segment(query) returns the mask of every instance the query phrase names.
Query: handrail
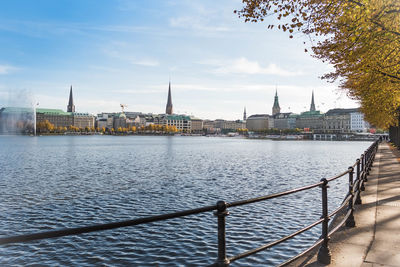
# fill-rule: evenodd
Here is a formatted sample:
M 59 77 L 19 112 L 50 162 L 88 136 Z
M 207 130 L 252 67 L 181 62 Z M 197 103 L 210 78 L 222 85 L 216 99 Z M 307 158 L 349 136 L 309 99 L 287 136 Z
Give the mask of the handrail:
M 344 224 L 349 227 L 355 227 L 355 222 L 353 214 L 354 210 L 354 205 L 361 204 L 361 198 L 360 194 L 369 174 L 378 148 L 379 140 L 376 140 L 348 170 L 327 179 L 323 179 L 318 183 L 312 184 L 278 193 L 271 194 L 259 197 L 231 202 L 218 201 L 216 205 L 212 205 L 193 209 L 123 221 L 72 228 L 20 235 L 9 236 L 0 238 L 0 245 L 38 240 L 106 230 L 155 222 L 213 211 L 218 218 L 218 257 L 216 262 L 211 266 L 227 266 L 232 262 L 272 247 L 288 240 L 322 223 L 322 235 L 315 243 L 303 252 L 279 265 L 280 267 L 292 262 L 315 248 L 321 244 L 318 254 L 318 261 L 325 264 L 329 264 L 331 260 L 330 252 L 328 244 L 330 236 L 334 233 Z M 310 189 L 320 187 L 322 195 L 322 215 L 320 219 L 297 231 L 261 246 L 230 257 L 226 256 L 225 218 L 229 213 L 227 208 L 245 205 L 276 198 L 292 194 Z M 328 183 L 348 174 L 349 178 L 349 190 L 340 206 L 328 214 Z M 330 218 L 336 215 L 347 206 L 347 212 L 342 221 L 334 228 L 328 232 L 329 222 Z M 356 169 L 356 175 L 353 182 L 353 176 Z
M 348 171 L 350 170 L 348 170 L 344 171 L 344 172 L 330 178 L 327 178 L 327 181 L 330 182 L 342 177 L 350 172 Z
M 38 240 L 43 239 L 59 237 L 79 234 L 112 229 L 142 224 L 154 222 L 197 214 L 212 211 L 217 209 L 216 205 L 212 206 L 208 206 L 194 209 L 154 216 L 117 222 L 102 224 L 98 224 L 89 226 L 70 228 L 59 230 L 48 231 L 32 234 L 18 235 L 0 238 L 0 245 Z

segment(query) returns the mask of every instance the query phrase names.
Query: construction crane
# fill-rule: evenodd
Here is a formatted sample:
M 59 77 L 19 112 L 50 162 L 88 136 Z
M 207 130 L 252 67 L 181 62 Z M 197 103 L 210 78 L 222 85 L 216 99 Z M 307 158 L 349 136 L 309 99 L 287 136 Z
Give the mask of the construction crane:
M 128 107 L 128 106 L 124 104 L 120 104 L 121 110 L 122 108 L 122 113 L 124 113 L 124 109 Z

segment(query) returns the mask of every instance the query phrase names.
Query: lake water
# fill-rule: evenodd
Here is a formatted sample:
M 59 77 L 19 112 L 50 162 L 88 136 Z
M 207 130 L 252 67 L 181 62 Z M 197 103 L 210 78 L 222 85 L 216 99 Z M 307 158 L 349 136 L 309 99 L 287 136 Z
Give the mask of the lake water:
M 118 221 L 212 205 L 221 200 L 229 202 L 274 193 L 317 182 L 322 178 L 327 178 L 346 170 L 371 143 L 367 142 L 283 141 L 237 139 L 233 138 L 144 136 L 56 136 L 39 137 L 17 136 L 0 136 L 0 236 L 30 233 L 40 231 Z M 0 266 L 6 266 L 47 266 L 202 266 L 213 263 L 217 256 L 217 218 L 209 212 L 204 214 L 161 222 L 112 230 L 4 246 L 0 246 Z M 231 256 L 259 246 L 290 233 L 320 218 L 320 189 L 316 188 L 306 194 L 302 193 L 265 202 L 229 209 L 230 214 L 227 218 L 227 254 Z M 291 241 L 237 262 L 231 266 L 273 266 L 295 255 L 315 241 L 320 236 L 320 225 Z M 330 211 L 342 201 L 347 189 L 347 176 L 330 185 L 329 192 Z

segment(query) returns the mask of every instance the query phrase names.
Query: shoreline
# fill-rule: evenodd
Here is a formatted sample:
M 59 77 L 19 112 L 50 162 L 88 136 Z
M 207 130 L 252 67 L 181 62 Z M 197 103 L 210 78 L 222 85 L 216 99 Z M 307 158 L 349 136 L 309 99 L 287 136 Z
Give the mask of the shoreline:
M 219 135 L 221 134 L 213 135 L 194 134 L 180 133 L 145 133 L 123 134 L 113 134 L 91 133 L 45 133 L 36 135 L 36 137 L 47 136 L 116 136 L 120 137 L 125 136 L 168 136 L 172 137 L 176 136 L 183 137 L 206 137 L 239 139 L 262 140 L 285 141 L 373 141 L 379 138 L 380 135 L 375 135 L 369 138 L 350 138 L 328 139 L 312 139 L 310 134 L 286 135 L 278 135 L 256 136 L 234 135 Z M 33 134 L 0 134 L 0 136 L 26 136 L 35 137 Z

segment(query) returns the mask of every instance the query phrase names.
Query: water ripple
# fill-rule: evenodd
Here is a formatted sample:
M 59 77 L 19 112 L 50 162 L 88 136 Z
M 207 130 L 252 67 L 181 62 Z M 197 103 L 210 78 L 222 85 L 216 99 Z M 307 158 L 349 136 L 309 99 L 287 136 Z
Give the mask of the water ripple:
M 65 136 L 32 138 L 0 136 L 0 171 L 0 235 L 18 234 L 137 218 L 214 204 L 217 200 L 234 201 L 286 190 L 313 183 L 347 169 L 368 146 L 366 142 L 278 142 L 263 140 L 247 140 L 212 138 L 153 137 Z M 0 266 L 167 266 L 202 266 L 213 263 L 217 256 L 217 219 L 210 211 L 201 215 L 106 231 L 4 246 L 0 248 Z M 320 189 L 316 188 L 305 194 L 301 193 L 265 202 L 229 209 L 230 215 L 226 217 L 227 225 L 227 254 L 231 256 L 265 244 L 299 229 L 319 219 L 321 211 Z M 232 264 L 238 266 L 270 266 L 275 265 L 295 255 L 318 239 L 320 230 L 318 226 L 292 240 Z M 340 203 L 347 189 L 345 178 L 330 184 L 329 211 Z

